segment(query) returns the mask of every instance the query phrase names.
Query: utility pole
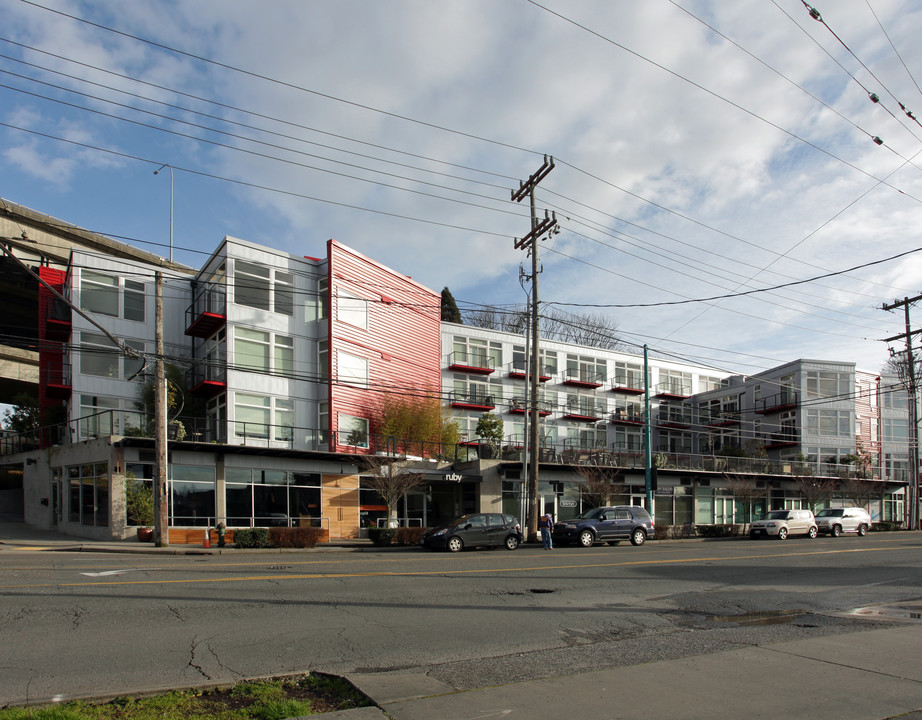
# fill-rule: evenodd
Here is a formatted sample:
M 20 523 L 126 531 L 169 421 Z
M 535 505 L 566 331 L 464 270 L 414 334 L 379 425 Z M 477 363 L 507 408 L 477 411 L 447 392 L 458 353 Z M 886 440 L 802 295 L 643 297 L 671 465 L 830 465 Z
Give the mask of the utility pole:
M 649 370 L 648 347 L 645 343 L 643 347 L 644 397 L 644 439 L 645 461 L 645 492 L 646 508 L 652 517 L 654 516 L 653 493 L 653 475 L 655 471 L 652 460 L 651 403 L 649 381 L 650 376 Z
M 156 472 L 154 483 L 154 503 L 155 507 L 154 542 L 157 547 L 169 547 L 168 507 L 167 498 L 168 462 L 167 441 L 168 409 L 164 360 L 163 319 L 163 275 L 158 271 L 155 275 L 155 422 L 156 429 L 155 438 Z
M 514 249 L 528 248 L 532 257 L 531 327 L 531 361 L 526 372 L 527 391 L 530 390 L 530 398 L 527 404 L 526 414 L 529 420 L 528 427 L 529 435 L 526 439 L 524 453 L 532 452 L 532 461 L 528 468 L 528 487 L 529 509 L 527 521 L 527 535 L 529 540 L 536 541 L 538 530 L 539 500 L 538 495 L 539 419 L 538 396 L 540 357 L 539 343 L 538 240 L 547 233 L 553 234 L 559 231 L 555 213 L 549 217 L 545 211 L 545 219 L 539 223 L 536 210 L 535 189 L 538 184 L 555 166 L 552 158 L 545 155 L 543 165 L 524 182 L 520 182 L 520 189 L 511 191 L 511 199 L 519 203 L 526 197 L 530 197 L 531 229 L 522 239 L 515 238 Z
M 883 310 L 890 311 L 898 307 L 903 307 L 904 313 L 905 333 L 883 340 L 888 343 L 900 339 L 904 339 L 906 344 L 906 359 L 909 379 L 908 394 L 909 429 L 908 436 L 909 463 L 911 471 L 909 493 L 909 527 L 914 530 L 919 528 L 920 511 L 918 437 L 918 422 L 917 389 L 915 371 L 915 360 L 912 345 L 912 336 L 922 331 L 912 331 L 910 320 L 910 306 L 922 299 L 922 295 L 918 295 L 912 298 L 906 297 L 901 301 L 896 300 L 891 304 L 882 306 Z

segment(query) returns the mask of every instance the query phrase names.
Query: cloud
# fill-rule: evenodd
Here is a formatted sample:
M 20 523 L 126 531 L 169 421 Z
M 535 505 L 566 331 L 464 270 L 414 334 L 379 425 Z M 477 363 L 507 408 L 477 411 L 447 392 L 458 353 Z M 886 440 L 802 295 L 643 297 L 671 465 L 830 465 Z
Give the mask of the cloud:
M 207 252 L 227 233 L 298 254 L 319 255 L 327 238 L 336 238 L 436 289 L 448 286 L 461 302 L 506 304 L 524 301 L 518 266 L 531 261 L 512 245 L 530 226 L 528 203 L 511 203 L 510 193 L 552 154 L 558 164 L 537 189 L 538 212 L 556 210 L 564 232 L 540 244 L 542 298 L 609 312 L 638 340 L 708 357 L 729 368 L 813 356 L 854 361 L 875 370 L 887 354 L 876 338 L 896 334 L 899 324 L 878 306 L 922 286 L 922 266 L 913 258 L 765 295 L 663 307 L 598 308 L 704 298 L 816 276 L 922 246 L 922 156 L 914 160 L 922 130 L 901 112 L 893 95 L 911 108 L 919 92 L 907 70 L 922 66 L 922 9 L 898 0 L 873 6 L 899 56 L 862 0 L 842 0 L 822 12 L 861 63 L 799 5 L 695 2 L 543 2 L 553 13 L 532 4 L 471 0 L 462 3 L 337 1 L 253 3 L 238 0 L 140 3 L 56 1 L 54 7 L 124 32 L 118 35 L 28 5 L 12 5 L 6 19 L 11 34 L 60 58 L 20 49 L 23 59 L 101 83 L 92 92 L 168 116 L 151 117 L 84 99 L 91 109 L 125 116 L 121 121 L 0 90 L 9 124 L 125 152 L 138 162 L 5 129 L 11 183 L 31 178 L 80 195 L 102 225 L 145 237 L 150 225 L 150 163 L 170 163 L 177 171 L 177 231 L 194 251 Z M 98 201 L 107 190 L 125 198 L 114 208 Z M 59 216 L 35 190 L 33 207 Z M 79 80 L 56 78 L 76 91 L 90 92 Z M 99 69 L 138 78 L 138 84 Z M 23 70 L 5 60 L 0 69 Z

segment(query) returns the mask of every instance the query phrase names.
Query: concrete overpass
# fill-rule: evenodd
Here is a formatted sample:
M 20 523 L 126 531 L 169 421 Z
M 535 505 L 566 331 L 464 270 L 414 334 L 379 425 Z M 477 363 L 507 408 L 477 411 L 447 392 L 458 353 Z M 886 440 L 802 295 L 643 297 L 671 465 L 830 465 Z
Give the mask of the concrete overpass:
M 18 259 L 34 270 L 41 264 L 66 270 L 72 248 L 79 248 L 195 274 L 196 270 L 39 212 L 0 197 L 0 242 Z M 12 403 L 17 394 L 25 392 L 37 397 L 39 372 L 38 347 L 38 282 L 5 252 L 0 252 L 0 376 L 0 403 Z

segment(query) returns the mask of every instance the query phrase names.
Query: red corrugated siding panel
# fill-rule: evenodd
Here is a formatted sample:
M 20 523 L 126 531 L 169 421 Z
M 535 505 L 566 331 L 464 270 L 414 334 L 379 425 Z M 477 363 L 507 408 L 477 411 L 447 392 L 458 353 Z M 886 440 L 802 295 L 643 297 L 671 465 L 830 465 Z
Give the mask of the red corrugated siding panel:
M 328 244 L 330 283 L 332 293 L 330 331 L 331 360 L 334 364 L 332 377 L 336 376 L 336 359 L 340 351 L 367 358 L 369 370 L 369 389 L 332 384 L 330 394 L 331 429 L 337 429 L 337 413 L 341 412 L 367 418 L 383 392 L 416 393 L 429 389 L 436 394 L 440 394 L 440 295 L 398 273 L 332 240 Z M 368 330 L 342 322 L 337 316 L 336 298 L 341 290 L 368 301 Z

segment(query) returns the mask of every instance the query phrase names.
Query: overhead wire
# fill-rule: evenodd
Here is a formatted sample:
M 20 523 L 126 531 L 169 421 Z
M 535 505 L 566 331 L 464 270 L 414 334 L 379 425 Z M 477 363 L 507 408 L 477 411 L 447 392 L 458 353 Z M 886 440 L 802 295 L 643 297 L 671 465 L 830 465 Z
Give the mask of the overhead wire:
M 98 27 L 103 27 L 103 29 L 111 30 L 110 28 L 106 28 L 95 23 L 89 23 Z M 26 3 L 29 4 L 34 5 L 37 7 L 43 7 L 35 3 Z M 173 51 L 173 48 L 168 48 L 165 46 L 160 46 L 169 50 Z M 199 59 L 204 59 L 202 58 L 198 58 L 198 56 L 190 56 Z M 231 69 L 240 70 L 237 68 L 233 68 Z M 79 20 L 81 18 L 73 18 Z M 47 7 L 42 9 L 48 9 Z M 67 17 L 73 17 L 72 15 Z M 113 31 L 116 32 L 121 32 L 119 31 Z M 136 37 L 134 36 L 128 36 L 131 37 Z M 477 138 L 480 139 L 485 139 L 483 138 Z M 523 149 L 521 148 L 515 148 L 518 149 Z M 221 65 L 220 63 L 217 64 Z

